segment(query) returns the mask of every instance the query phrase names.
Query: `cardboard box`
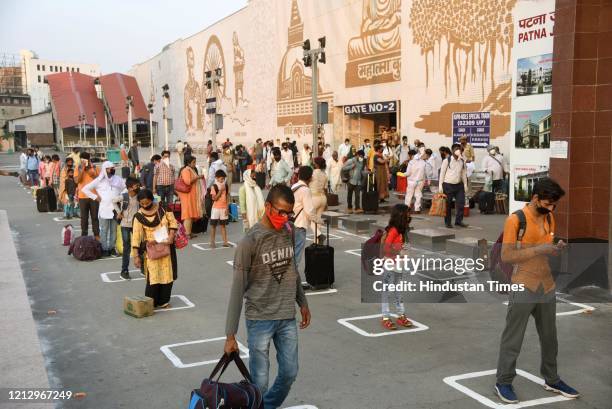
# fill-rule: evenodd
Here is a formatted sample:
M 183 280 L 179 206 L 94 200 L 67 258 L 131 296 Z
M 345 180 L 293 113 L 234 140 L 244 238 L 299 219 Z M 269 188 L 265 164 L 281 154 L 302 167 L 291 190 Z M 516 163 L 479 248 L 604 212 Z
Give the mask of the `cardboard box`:
M 154 303 L 152 298 L 144 296 L 126 296 L 124 299 L 124 313 L 131 316 L 136 318 L 140 318 L 149 316 L 153 315 L 154 311 Z

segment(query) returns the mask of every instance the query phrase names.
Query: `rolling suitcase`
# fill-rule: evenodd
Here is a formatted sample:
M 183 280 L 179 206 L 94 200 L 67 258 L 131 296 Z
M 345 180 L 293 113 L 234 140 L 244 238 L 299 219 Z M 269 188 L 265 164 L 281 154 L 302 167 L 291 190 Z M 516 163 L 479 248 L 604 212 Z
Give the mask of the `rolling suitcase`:
M 39 212 L 53 212 L 57 211 L 57 203 L 55 193 L 52 187 L 45 187 L 36 190 L 36 198 L 37 208 Z
M 230 222 L 237 222 L 239 218 L 238 204 L 234 203 L 230 203 L 228 207 L 228 217 Z
M 334 248 L 329 245 L 329 222 L 327 222 L 327 244 L 317 244 L 316 241 L 305 249 L 305 275 L 307 283 L 312 287 L 316 289 L 331 288 L 335 281 L 334 270 Z M 316 240 L 317 232 L 315 227 L 315 235 L 314 240 Z
M 121 170 L 121 176 L 123 179 L 127 179 L 130 175 L 130 167 L 122 167 Z
M 339 199 L 338 194 L 334 193 L 331 193 L 331 185 L 329 181 L 328 183 L 328 189 L 326 195 L 327 202 L 327 206 L 339 206 Z
M 374 174 L 368 174 L 365 189 L 362 196 L 362 211 L 369 213 L 375 213 L 378 211 L 379 203 L 379 199 L 374 177 Z
M 192 234 L 198 234 L 207 232 L 208 223 L 208 219 L 207 217 L 203 217 L 203 218 L 196 220 L 195 219 L 192 223 Z
M 264 172 L 256 172 L 256 184 L 261 188 L 259 189 L 263 190 L 265 189 L 266 179 L 266 173 Z
M 495 207 L 495 197 L 494 193 L 485 191 L 481 191 L 479 194 L 478 201 L 480 213 L 489 214 L 493 214 Z

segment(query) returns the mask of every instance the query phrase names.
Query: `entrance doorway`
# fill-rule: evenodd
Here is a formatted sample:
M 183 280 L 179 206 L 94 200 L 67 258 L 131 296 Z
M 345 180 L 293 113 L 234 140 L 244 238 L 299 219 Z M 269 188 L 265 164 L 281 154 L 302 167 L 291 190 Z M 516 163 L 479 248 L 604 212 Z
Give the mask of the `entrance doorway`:
M 344 106 L 343 127 L 343 135 L 342 140 L 348 138 L 353 146 L 359 147 L 364 143 L 365 139 L 369 139 L 371 144 L 375 140 L 386 140 L 390 143 L 399 143 L 401 137 L 399 134 L 399 101 L 393 101 L 389 102 L 371 103 Z

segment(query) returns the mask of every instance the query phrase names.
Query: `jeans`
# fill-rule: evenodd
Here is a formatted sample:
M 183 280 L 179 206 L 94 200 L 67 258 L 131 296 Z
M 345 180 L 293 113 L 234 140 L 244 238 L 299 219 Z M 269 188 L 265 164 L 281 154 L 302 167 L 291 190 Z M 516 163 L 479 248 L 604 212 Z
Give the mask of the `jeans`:
M 401 291 L 382 291 L 381 295 L 382 299 L 381 305 L 383 318 L 390 318 L 390 314 L 389 297 L 392 297 L 394 300 L 396 311 L 399 316 L 405 314 L 405 310 L 402 293 Z M 404 278 L 404 274 L 395 272 L 396 271 L 385 270 L 383 274 L 383 284 L 397 284 L 401 282 Z
M 455 208 L 456 212 L 455 219 L 455 224 L 459 224 L 462 223 L 465 203 L 465 194 L 464 185 L 461 183 L 455 184 L 443 183 L 443 192 L 447 197 L 447 210 L 445 218 L 445 223 L 450 226 L 451 222 L 451 205 L 453 197 L 455 201 Z
M 40 179 L 39 172 L 36 170 L 28 170 L 27 173 L 28 178 L 32 186 L 38 186 L 39 184 Z
M 163 207 L 166 208 L 168 204 L 173 204 L 174 200 L 174 187 L 171 185 L 157 185 L 156 188 L 157 193 L 160 197 L 161 202 Z
M 132 228 L 128 227 L 121 227 L 122 240 L 123 244 L 122 265 L 121 271 L 125 272 L 129 271 L 129 267 L 131 248 L 131 244 Z
M 71 218 L 76 216 L 76 213 L 75 206 L 74 202 L 70 202 L 64 205 L 64 218 Z
M 79 199 L 79 206 L 80 210 L 81 224 L 82 236 L 88 236 L 88 218 L 91 217 L 92 228 L 94 236 L 100 236 L 99 220 L 98 215 L 99 208 L 99 204 L 97 201 L 87 198 L 85 199 Z
M 298 342 L 297 325 L 295 319 L 279 320 L 250 320 L 246 319 L 249 353 L 249 369 L 254 382 L 259 388 L 263 396 L 265 409 L 275 409 L 281 406 L 288 395 L 291 387 L 296 378 L 298 371 Z M 277 353 L 278 374 L 271 388 L 268 390 L 269 376 L 269 353 L 271 340 L 273 342 Z
M 296 270 L 299 270 L 298 266 L 299 267 L 304 250 L 306 242 L 306 236 L 307 232 L 306 229 L 300 228 L 295 228 L 294 238 L 295 242 L 294 254 L 294 258 L 296 266 Z
M 115 248 L 116 240 L 117 221 L 114 219 L 99 219 L 100 227 L 100 231 L 102 250 L 105 251 L 110 251 Z
M 352 201 L 353 193 L 355 194 L 355 209 L 360 209 L 361 207 L 360 198 L 361 186 L 354 185 L 348 182 L 347 187 L 347 205 L 348 209 L 352 209 L 353 205 Z

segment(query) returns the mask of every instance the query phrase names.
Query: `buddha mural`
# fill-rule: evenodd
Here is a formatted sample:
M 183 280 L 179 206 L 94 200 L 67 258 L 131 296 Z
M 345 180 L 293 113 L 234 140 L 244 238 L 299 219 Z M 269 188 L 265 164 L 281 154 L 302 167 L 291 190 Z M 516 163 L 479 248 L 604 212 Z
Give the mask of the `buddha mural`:
M 350 87 L 397 81 L 401 79 L 401 64 L 400 60 L 401 52 L 401 0 L 362 0 L 362 18 L 360 35 L 349 40 L 348 47 L 348 61 L 346 71 L 346 86 Z
M 233 68 L 235 76 L 235 101 L 237 106 L 244 97 L 243 91 L 244 83 L 244 78 L 243 73 L 245 65 L 244 51 L 243 50 L 239 43 L 237 34 L 234 30 L 232 40 L 233 44 L 234 56 L 234 63 Z

